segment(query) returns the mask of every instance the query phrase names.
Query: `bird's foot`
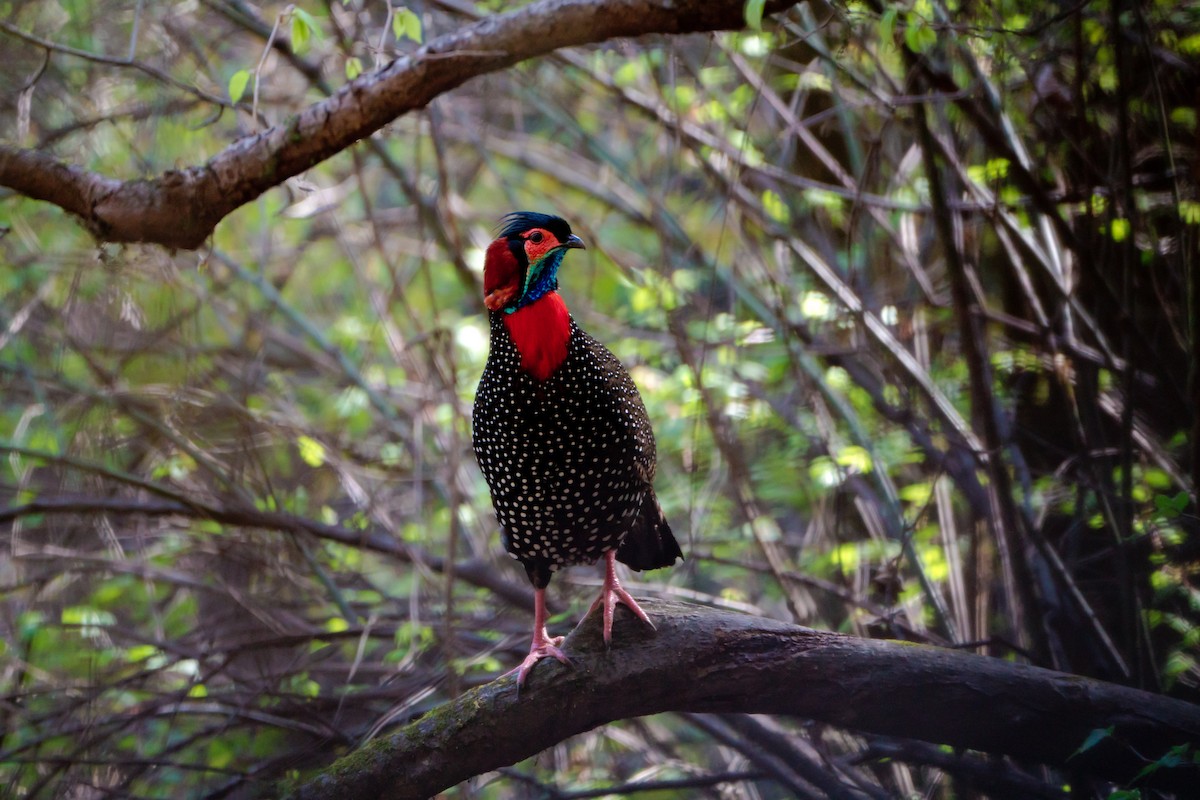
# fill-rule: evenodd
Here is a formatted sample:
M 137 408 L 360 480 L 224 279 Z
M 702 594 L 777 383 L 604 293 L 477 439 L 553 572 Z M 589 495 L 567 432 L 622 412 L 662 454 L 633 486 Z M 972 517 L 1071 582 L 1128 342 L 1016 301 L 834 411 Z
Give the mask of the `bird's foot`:
M 546 657 L 552 657 L 569 667 L 574 665 L 558 646 L 563 642 L 564 636 L 550 637 L 544 628 L 536 630 L 529 653 L 521 663 L 507 673 L 503 677 L 516 673 L 517 677 L 518 688 L 523 687 L 530 671 L 537 662 Z
M 615 551 L 609 551 L 606 555 L 606 575 L 601 594 L 593 603 L 588 612 L 589 616 L 598 607 L 603 608 L 603 638 L 606 645 L 611 644 L 611 635 L 615 606 L 619 602 L 627 607 L 640 619 L 654 631 L 655 627 L 648 616 L 635 600 L 620 584 L 615 572 Z

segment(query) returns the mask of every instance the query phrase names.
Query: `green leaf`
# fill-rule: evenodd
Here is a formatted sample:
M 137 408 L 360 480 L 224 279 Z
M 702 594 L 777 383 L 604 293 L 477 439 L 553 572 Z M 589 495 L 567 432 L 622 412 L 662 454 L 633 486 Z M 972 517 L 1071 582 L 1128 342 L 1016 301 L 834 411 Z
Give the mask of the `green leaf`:
M 292 35 L 292 50 L 298 55 L 302 54 L 308 50 L 313 38 L 321 36 L 321 30 L 314 17 L 309 13 L 299 8 L 293 8 L 293 12 L 291 29 Z
M 933 495 L 934 486 L 932 482 L 924 481 L 903 486 L 898 492 L 899 498 L 916 506 L 923 506 L 930 502 Z
M 293 52 L 300 55 L 306 52 L 309 45 L 310 33 L 310 29 L 302 20 L 299 16 L 294 16 L 292 22 L 292 36 L 291 34 Z
M 158 648 L 153 645 L 144 644 L 131 647 L 126 651 L 126 657 L 129 662 L 133 663 L 146 660 L 158 654 Z
M 785 224 L 790 223 L 790 212 L 784 200 L 775 192 L 771 190 L 764 190 L 762 197 L 762 201 L 764 210 L 771 219 L 778 223 Z
M 351 57 L 346 61 L 345 68 L 345 74 L 348 79 L 352 80 L 359 76 L 363 70 L 363 66 L 361 60 L 356 57 Z
M 937 43 L 937 34 L 923 19 L 910 12 L 907 16 L 907 23 L 904 34 L 906 46 L 914 53 L 921 54 L 929 51 Z
M 1181 200 L 1178 208 L 1180 217 L 1186 225 L 1200 225 L 1200 202 L 1189 200 Z
M 409 9 L 402 7 L 394 12 L 392 24 L 394 37 L 398 40 L 408 38 L 418 43 L 422 43 L 422 27 L 420 19 L 416 13 Z
M 837 453 L 835 457 L 838 464 L 857 474 L 865 474 L 871 471 L 873 463 L 869 452 L 863 447 L 856 445 L 848 445 Z
M 888 8 L 881 17 L 879 28 L 879 37 L 882 43 L 887 47 L 894 47 L 894 39 L 895 27 L 898 15 L 898 9 L 893 6 Z
M 1177 47 L 1179 51 L 1187 55 L 1200 55 L 1200 33 L 1195 33 L 1185 37 L 1178 42 Z
M 744 16 L 747 26 L 753 30 L 758 31 L 762 31 L 762 23 L 765 6 L 765 0 L 746 0 L 744 11 Z
M 827 295 L 815 290 L 809 290 L 802 295 L 799 301 L 800 312 L 805 318 L 817 320 L 825 320 L 832 319 L 837 313 Z
M 1130 231 L 1131 225 L 1129 220 L 1125 218 L 1113 218 L 1110 228 L 1111 236 L 1114 242 L 1120 242 L 1125 240 L 1128 236 Z
M 1102 728 L 1093 729 L 1085 739 L 1083 743 L 1069 758 L 1073 758 L 1093 748 L 1105 739 L 1112 735 L 1114 729 L 1113 725 L 1106 728 Z
M 38 632 L 44 621 L 44 615 L 39 611 L 24 611 L 17 615 L 17 622 L 18 638 L 22 641 L 26 641 Z
M 218 738 L 214 738 L 209 741 L 207 748 L 207 765 L 212 769 L 223 769 L 229 766 L 233 761 L 237 753 L 234 746 L 227 741 Z
M 305 463 L 312 467 L 320 467 L 325 463 L 326 457 L 326 451 L 324 446 L 319 442 L 307 436 L 301 435 L 297 440 L 297 445 L 300 456 Z
M 93 608 L 89 606 L 69 606 L 62 609 L 60 615 L 61 622 L 66 625 L 76 625 L 85 627 L 114 625 L 116 621 L 114 616 L 109 612 Z
M 410 12 L 407 18 L 406 32 L 410 39 L 419 44 L 423 41 L 422 25 L 419 17 L 416 13 Z
M 1009 168 L 1009 163 L 1008 159 L 1002 158 L 994 158 L 988 160 L 985 166 L 985 176 L 990 181 L 999 181 L 1007 176 Z
M 174 480 L 183 480 L 194 471 L 197 465 L 194 459 L 186 453 L 177 453 L 170 456 L 160 464 L 156 465 L 152 473 L 155 478 L 169 477 Z
M 1187 492 L 1182 491 L 1171 497 L 1160 494 L 1154 495 L 1154 503 L 1157 511 L 1166 516 L 1177 516 L 1182 514 L 1188 503 L 1189 499 Z
M 237 71 L 230 77 L 228 85 L 228 91 L 231 103 L 235 104 L 239 102 L 245 92 L 251 75 L 248 70 L 243 69 Z
M 1148 776 L 1156 772 L 1165 765 L 1161 759 L 1160 760 L 1149 764 L 1142 768 L 1134 778 L 1134 782 L 1139 781 Z

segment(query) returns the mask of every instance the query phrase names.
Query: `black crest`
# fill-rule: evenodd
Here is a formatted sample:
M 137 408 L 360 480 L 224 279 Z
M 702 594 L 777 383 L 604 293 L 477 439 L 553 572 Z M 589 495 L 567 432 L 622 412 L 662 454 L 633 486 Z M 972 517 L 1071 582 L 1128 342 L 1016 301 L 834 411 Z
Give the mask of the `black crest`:
M 570 226 L 565 220 L 557 216 L 528 211 L 517 211 L 505 215 L 502 219 L 502 227 L 498 236 L 509 238 L 524 231 L 534 228 L 542 228 L 551 232 L 561 242 L 565 242 L 572 233 Z

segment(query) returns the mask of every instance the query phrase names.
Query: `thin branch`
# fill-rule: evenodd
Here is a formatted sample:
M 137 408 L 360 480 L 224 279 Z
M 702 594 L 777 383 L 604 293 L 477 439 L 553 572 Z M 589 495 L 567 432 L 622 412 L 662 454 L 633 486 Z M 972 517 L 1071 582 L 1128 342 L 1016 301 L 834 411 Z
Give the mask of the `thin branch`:
M 132 58 L 120 58 L 102 55 L 56 43 L 22 30 L 9 22 L 0 20 L 0 31 L 27 43 L 44 49 L 48 54 L 53 52 L 105 65 L 136 69 L 163 83 L 194 95 L 203 100 L 222 106 L 229 105 L 228 100 L 208 93 L 196 87 L 177 80 L 170 75 L 157 68 Z M 135 30 L 131 36 L 130 51 L 132 55 L 137 35 L 136 31 L 137 17 L 135 17 Z
M 166 501 L 84 497 L 37 498 L 25 503 L 0 508 L 0 524 L 35 514 L 137 514 L 154 517 L 169 516 L 211 520 L 223 524 L 271 530 L 294 534 L 306 533 L 327 541 L 388 555 L 407 563 L 421 564 L 437 572 L 452 570 L 455 574 L 473 585 L 489 590 L 513 605 L 524 608 L 532 607 L 532 595 L 527 587 L 506 581 L 489 560 L 471 559 L 449 565 L 445 559 L 406 543 L 377 528 L 360 531 L 321 522 L 285 512 L 267 511 L 244 505 L 232 505 L 180 495 L 174 498 L 168 489 L 80 459 L 55 456 L 0 443 L 0 452 L 11 452 L 60 464 L 138 487 L 148 492 L 165 497 Z

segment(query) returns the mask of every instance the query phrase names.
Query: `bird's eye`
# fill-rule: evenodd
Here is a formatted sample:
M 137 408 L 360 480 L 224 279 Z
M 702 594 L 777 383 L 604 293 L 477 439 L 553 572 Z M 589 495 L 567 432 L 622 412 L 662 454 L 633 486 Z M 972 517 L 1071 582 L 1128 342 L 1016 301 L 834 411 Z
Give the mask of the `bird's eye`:
M 543 240 L 543 234 L 539 231 L 534 231 L 529 235 L 528 239 L 532 242 L 539 245 Z

